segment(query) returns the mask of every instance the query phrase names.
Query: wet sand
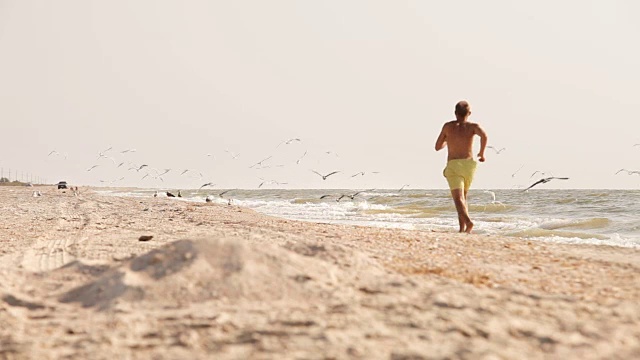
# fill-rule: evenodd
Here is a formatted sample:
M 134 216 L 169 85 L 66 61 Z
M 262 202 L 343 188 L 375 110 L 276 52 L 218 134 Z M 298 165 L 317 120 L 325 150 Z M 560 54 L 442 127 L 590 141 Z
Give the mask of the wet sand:
M 262 215 L 245 208 L 164 198 L 123 198 L 99 195 L 86 188 L 76 197 L 72 192 L 40 187 L 43 197 L 32 197 L 32 188 L 0 187 L 0 359 L 187 359 L 348 359 L 503 359 L 526 358 L 625 359 L 640 358 L 640 250 L 602 246 L 548 244 L 516 238 L 466 234 L 374 228 L 292 221 Z M 149 241 L 140 241 L 140 236 L 153 236 Z

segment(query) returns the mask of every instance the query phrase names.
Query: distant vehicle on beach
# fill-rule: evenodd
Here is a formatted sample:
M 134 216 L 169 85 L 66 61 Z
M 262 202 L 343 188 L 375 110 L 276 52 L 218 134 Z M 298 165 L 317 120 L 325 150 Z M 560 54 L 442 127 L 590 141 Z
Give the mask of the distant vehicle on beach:
M 66 181 L 60 181 L 57 185 L 57 189 L 68 189 L 68 186 Z

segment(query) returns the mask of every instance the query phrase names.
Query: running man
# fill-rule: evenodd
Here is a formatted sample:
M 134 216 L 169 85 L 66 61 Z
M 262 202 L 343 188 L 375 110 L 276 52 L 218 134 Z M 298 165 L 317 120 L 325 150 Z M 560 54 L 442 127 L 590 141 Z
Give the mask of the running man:
M 485 132 L 478 124 L 469 122 L 468 119 L 471 114 L 470 104 L 466 101 L 461 101 L 456 104 L 455 111 L 456 120 L 445 123 L 435 145 L 435 150 L 438 151 L 448 146 L 448 161 L 443 173 L 448 182 L 458 215 L 460 232 L 471 233 L 474 225 L 469 216 L 467 202 L 467 193 L 473 179 L 477 164 L 473 157 L 473 141 L 475 134 L 481 138 L 481 147 L 477 156 L 480 163 L 485 161 L 484 153 L 487 143 L 487 136 Z

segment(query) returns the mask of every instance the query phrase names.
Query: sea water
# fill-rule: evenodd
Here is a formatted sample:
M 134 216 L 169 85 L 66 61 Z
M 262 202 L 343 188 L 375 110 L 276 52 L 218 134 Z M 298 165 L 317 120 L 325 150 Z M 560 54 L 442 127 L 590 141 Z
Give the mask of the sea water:
M 471 190 L 468 195 L 469 214 L 474 223 L 474 233 L 480 234 L 513 236 L 519 239 L 564 243 L 609 245 L 624 247 L 640 248 L 640 190 L 562 190 L 532 189 L 528 191 L 516 190 Z M 178 201 L 204 202 L 207 195 L 212 195 L 214 202 L 226 205 L 231 198 L 234 205 L 247 207 L 262 213 L 288 219 L 316 222 L 348 224 L 414 230 L 457 231 L 459 222 L 449 190 L 367 190 L 352 198 L 344 197 L 337 201 L 341 195 L 352 195 L 358 190 L 336 190 L 314 189 L 288 190 L 278 189 L 232 190 L 222 197 L 216 196 L 226 189 L 202 189 L 198 190 L 181 190 L 183 198 L 174 198 Z M 112 189 L 100 190 L 105 194 L 119 196 L 152 197 L 157 189 Z

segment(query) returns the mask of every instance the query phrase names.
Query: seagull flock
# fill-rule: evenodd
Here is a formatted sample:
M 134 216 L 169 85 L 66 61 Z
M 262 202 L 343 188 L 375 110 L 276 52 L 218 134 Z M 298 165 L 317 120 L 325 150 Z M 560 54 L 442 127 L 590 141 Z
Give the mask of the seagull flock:
M 115 160 L 114 153 L 123 156 L 138 152 L 134 147 L 117 152 L 110 146 L 105 149 L 97 152 L 96 162 L 103 159 L 108 160 L 117 168 L 127 165 L 126 169 L 135 173 L 144 173 L 140 180 L 149 178 L 164 182 L 164 177 L 170 172 L 195 179 L 201 180 L 206 177 L 199 171 L 192 169 L 155 168 L 147 164 L 137 164 L 132 162 Z M 532 183 L 522 191 L 527 191 L 537 186 L 555 180 L 569 180 L 569 177 L 557 177 L 550 173 L 540 170 L 536 170 L 527 178 L 532 179 L 537 175 L 542 177 Z M 247 168 L 258 170 L 272 168 L 285 167 L 285 164 L 276 164 L 272 163 L 275 155 L 269 155 L 256 162 L 251 163 Z M 334 198 L 338 202 L 346 198 L 353 199 L 364 192 L 376 189 L 370 189 L 347 194 L 330 194 L 322 195 L 319 199 Z M 324 173 L 314 169 L 309 169 L 310 172 L 318 176 L 323 181 L 327 181 L 345 171 L 337 170 Z M 258 177 L 259 181 L 255 187 L 259 189 L 266 185 L 274 185 L 278 186 L 289 184 L 286 182 L 262 177 Z M 299 138 L 291 138 L 279 142 L 274 149 L 305 143 Z M 363 177 L 369 174 L 379 174 L 379 171 L 359 171 L 347 176 L 352 178 Z M 486 148 L 491 150 L 497 155 L 503 154 L 508 148 L 489 145 Z M 56 157 L 68 159 L 68 154 L 53 150 L 48 153 L 46 157 Z M 640 170 L 631 170 L 623 168 L 617 171 L 614 175 L 625 173 L 629 175 L 640 175 Z M 224 151 L 230 160 L 238 161 L 241 154 L 225 149 Z M 300 156 L 295 159 L 295 165 L 301 165 L 308 154 L 306 149 Z M 113 185 L 124 180 L 125 176 L 112 180 L 100 180 L 101 183 Z M 204 188 L 212 188 L 216 186 L 215 182 L 209 181 L 198 187 L 198 192 Z M 90 172 L 105 165 L 101 163 L 95 163 L 88 167 L 85 171 Z M 323 154 L 339 158 L 338 154 L 332 151 L 322 151 Z M 526 165 L 522 164 L 511 176 L 515 178 Z M 216 195 L 220 197 L 238 189 L 228 189 Z M 403 184 L 396 192 L 400 192 L 411 185 Z M 206 156 L 215 160 L 217 158 L 212 154 L 207 152 Z M 502 204 L 494 199 L 496 194 L 492 193 L 493 199 L 492 203 Z M 171 192 L 165 192 L 168 197 L 176 197 Z M 206 197 L 210 202 L 214 197 L 210 195 Z M 639 142 L 632 147 L 640 147 Z M 178 197 L 182 195 L 178 192 Z M 154 196 L 158 196 L 157 192 Z
M 95 163 L 84 169 L 88 172 L 94 172 L 103 169 L 101 172 L 109 171 L 111 167 L 105 160 L 111 162 L 116 169 L 122 168 L 133 174 L 126 176 L 127 179 L 139 173 L 139 180 L 145 180 L 153 179 L 165 183 L 166 175 L 170 173 L 176 176 L 200 180 L 206 179 L 203 173 L 194 169 L 156 168 L 147 163 L 136 163 L 126 160 L 129 155 L 138 151 L 133 148 L 116 151 L 111 145 L 104 150 L 96 151 Z M 277 162 L 278 154 L 264 155 L 259 161 L 249 163 L 248 168 L 258 171 L 271 168 L 283 168 L 287 165 L 281 161 Z M 259 181 L 255 188 L 260 189 L 268 185 L 280 186 L 289 184 L 278 179 L 268 178 L 258 176 Z M 305 143 L 299 138 L 291 138 L 278 142 L 273 151 L 280 150 Z M 338 170 L 322 173 L 315 169 L 309 169 L 310 172 L 315 174 L 324 181 L 329 181 L 343 171 Z M 293 160 L 294 166 L 301 166 L 309 153 L 308 149 L 304 150 Z M 228 149 L 224 149 L 228 160 L 235 161 L 241 161 L 241 154 Z M 212 189 L 217 185 L 214 181 L 205 181 L 197 188 L 198 192 L 206 188 Z M 98 180 L 103 184 L 114 185 L 125 180 L 125 175 L 113 180 Z M 379 171 L 357 171 L 351 178 L 364 176 L 368 174 L 379 174 Z M 362 192 L 357 192 L 352 194 L 341 194 L 337 196 L 338 201 L 345 198 L 353 199 Z M 67 160 L 67 153 L 63 155 L 55 149 L 48 153 L 47 157 L 63 157 Z M 154 196 L 180 197 L 180 191 L 177 196 L 167 190 L 166 192 L 156 192 Z M 321 157 L 330 156 L 339 157 L 337 153 L 330 151 L 321 151 Z M 216 197 L 222 197 L 236 189 L 231 189 L 218 193 Z M 206 153 L 205 157 L 216 160 L 214 154 Z M 212 201 L 216 196 L 207 196 L 208 201 Z M 121 160 L 116 157 L 123 157 Z

